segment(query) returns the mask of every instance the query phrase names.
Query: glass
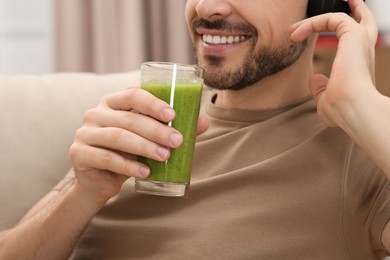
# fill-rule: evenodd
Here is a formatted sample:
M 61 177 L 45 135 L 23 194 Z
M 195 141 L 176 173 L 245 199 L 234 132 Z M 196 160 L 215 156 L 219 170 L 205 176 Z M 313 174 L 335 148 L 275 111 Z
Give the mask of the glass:
M 183 136 L 183 145 L 176 149 L 171 149 L 171 156 L 167 161 L 163 162 L 156 161 L 143 157 L 139 157 L 139 161 L 143 162 L 149 166 L 151 170 L 150 176 L 146 179 L 136 179 L 135 184 L 135 189 L 137 193 L 175 197 L 183 197 L 187 196 L 189 189 L 193 155 L 195 143 L 198 117 L 203 86 L 203 70 L 194 65 L 188 65 L 163 62 L 148 62 L 141 65 L 141 88 L 151 93 L 171 105 L 176 113 L 176 118 L 168 124 L 179 131 Z

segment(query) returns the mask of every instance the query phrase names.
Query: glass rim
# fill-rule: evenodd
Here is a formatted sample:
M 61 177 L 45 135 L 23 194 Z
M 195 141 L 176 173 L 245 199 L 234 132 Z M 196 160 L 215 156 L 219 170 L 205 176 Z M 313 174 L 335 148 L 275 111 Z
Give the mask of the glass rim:
M 167 69 L 169 70 L 173 68 L 173 65 L 177 64 L 177 69 L 183 69 L 190 71 L 199 71 L 204 72 L 204 69 L 195 64 L 187 64 L 171 62 L 153 61 L 149 61 L 141 64 L 141 68 L 145 66 L 150 68 L 163 69 Z

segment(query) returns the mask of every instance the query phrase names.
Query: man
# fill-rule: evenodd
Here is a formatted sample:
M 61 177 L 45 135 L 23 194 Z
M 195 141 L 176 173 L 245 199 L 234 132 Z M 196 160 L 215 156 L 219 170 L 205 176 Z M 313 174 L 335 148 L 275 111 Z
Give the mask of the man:
M 137 154 L 164 162 L 169 156 L 169 149 L 179 147 L 182 141 L 181 133 L 161 123 L 171 121 L 176 114 L 170 106 L 138 88 L 104 96 L 98 107 L 87 112 L 84 124 L 78 131 L 70 151 L 76 176 L 70 175 L 28 213 L 15 228 L 3 232 L 0 238 L 0 259 L 62 259 L 71 255 L 75 259 L 116 259 L 120 258 L 179 259 L 380 259 L 390 247 L 389 206 L 390 187 L 386 177 L 390 177 L 390 146 L 388 142 L 390 100 L 376 92 L 374 81 L 374 49 L 377 33 L 375 21 L 362 0 L 349 0 L 354 19 L 343 14 L 328 14 L 301 21 L 306 15 L 307 0 L 289 0 L 283 1 L 187 0 L 186 17 L 200 65 L 205 68 L 205 81 L 213 90 L 205 90 L 198 131 L 200 135 L 196 146 L 190 196 L 184 200 L 134 194 L 131 177 L 145 178 L 151 173 L 147 167 L 136 160 Z M 324 31 L 335 32 L 340 41 L 330 78 L 312 74 L 311 63 L 316 33 Z

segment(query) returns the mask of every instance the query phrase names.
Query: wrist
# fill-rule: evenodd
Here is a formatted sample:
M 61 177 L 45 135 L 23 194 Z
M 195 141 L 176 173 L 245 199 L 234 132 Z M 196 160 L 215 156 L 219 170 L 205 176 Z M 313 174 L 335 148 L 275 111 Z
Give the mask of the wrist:
M 96 213 L 103 207 L 104 207 L 109 198 L 104 198 L 96 196 L 95 196 L 84 189 L 80 183 L 76 178 L 69 192 L 71 192 L 73 197 L 76 198 L 83 207 L 87 207 L 89 209 L 93 211 L 96 211 Z
M 373 113 L 377 113 L 378 107 L 374 104 L 379 104 L 383 96 L 376 89 L 373 84 L 373 87 L 368 89 L 362 90 L 356 89 L 354 94 L 340 102 L 337 108 L 338 119 L 336 124 L 346 132 L 351 135 L 360 129 L 363 129 L 368 120 L 372 117 Z
M 342 105 L 340 112 L 341 118 L 339 126 L 357 143 L 360 144 L 367 141 L 367 136 L 368 137 L 376 131 L 372 128 L 376 126 L 379 120 L 378 116 L 382 114 L 388 102 L 388 98 L 384 96 L 376 90 L 374 91 L 367 91 L 363 94 L 349 102 Z

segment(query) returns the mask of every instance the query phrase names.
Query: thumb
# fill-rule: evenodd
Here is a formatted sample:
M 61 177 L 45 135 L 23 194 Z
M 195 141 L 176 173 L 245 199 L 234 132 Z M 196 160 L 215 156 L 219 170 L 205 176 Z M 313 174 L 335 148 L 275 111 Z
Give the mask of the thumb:
M 199 116 L 198 123 L 197 131 L 197 135 L 201 135 L 202 133 L 206 132 L 209 126 L 209 122 L 207 118 L 208 117 L 203 116 Z
M 316 74 L 311 77 L 309 83 L 309 88 L 312 96 L 316 103 L 318 103 L 321 95 L 325 90 L 329 79 L 325 76 L 321 74 Z
M 337 126 L 329 116 L 329 112 L 330 112 L 327 108 L 327 106 L 325 106 L 326 102 L 323 95 L 324 95 L 326 90 L 328 86 L 329 79 L 325 76 L 321 74 L 316 74 L 311 77 L 309 81 L 309 88 L 312 96 L 317 105 L 317 112 L 320 119 L 326 124 L 330 126 Z

